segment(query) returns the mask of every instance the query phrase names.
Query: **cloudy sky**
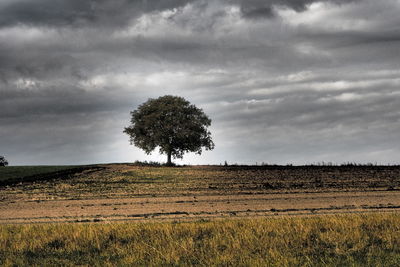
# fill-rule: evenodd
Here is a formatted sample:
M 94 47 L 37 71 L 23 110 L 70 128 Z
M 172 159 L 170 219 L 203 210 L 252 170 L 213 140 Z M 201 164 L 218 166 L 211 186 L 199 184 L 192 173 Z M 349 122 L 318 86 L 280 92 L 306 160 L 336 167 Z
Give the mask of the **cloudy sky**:
M 240 163 L 289 163 L 300 164 L 327 161 L 340 163 L 350 162 L 400 163 L 400 0 L 322 0 L 190 0 L 0 0 L 0 155 L 6 156 L 11 165 L 50 164 L 77 164 L 142 160 L 167 160 L 156 152 L 149 156 L 129 144 L 128 136 L 121 132 L 129 124 L 130 112 L 147 99 L 169 94 L 182 96 L 203 110 L 212 120 L 211 130 L 216 147 L 200 156 L 188 154 L 181 163 L 199 164 Z

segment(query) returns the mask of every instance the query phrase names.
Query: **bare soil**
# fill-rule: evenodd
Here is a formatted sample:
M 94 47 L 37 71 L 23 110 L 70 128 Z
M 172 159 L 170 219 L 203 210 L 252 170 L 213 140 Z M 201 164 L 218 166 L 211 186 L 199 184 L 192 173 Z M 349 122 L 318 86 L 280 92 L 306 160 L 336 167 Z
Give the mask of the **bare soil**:
M 119 165 L 105 165 L 97 171 L 85 171 L 67 180 L 56 178 L 49 181 L 42 181 L 0 187 L 0 223 L 74 222 L 106 222 L 126 220 L 163 220 L 204 219 L 234 217 L 292 215 L 304 215 L 388 211 L 400 211 L 400 167 L 379 167 L 373 166 L 353 167 L 292 167 L 288 166 L 248 167 L 234 167 L 204 166 L 171 168 L 141 167 L 124 164 Z

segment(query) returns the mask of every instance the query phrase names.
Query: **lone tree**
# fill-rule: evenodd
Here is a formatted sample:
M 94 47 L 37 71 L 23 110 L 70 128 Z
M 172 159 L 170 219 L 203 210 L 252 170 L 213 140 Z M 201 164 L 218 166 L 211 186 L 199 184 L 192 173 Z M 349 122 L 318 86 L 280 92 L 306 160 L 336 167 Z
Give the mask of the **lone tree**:
M 140 105 L 137 110 L 131 112 L 131 125 L 125 128 L 124 132 L 130 136 L 130 143 L 142 149 L 149 155 L 156 147 L 159 147 L 159 153 L 167 155 L 167 165 L 172 166 L 171 157 L 178 158 L 183 158 L 183 154 L 187 152 L 194 152 L 200 155 L 203 147 L 207 150 L 211 150 L 215 147 L 211 137 L 211 133 L 206 128 L 211 125 L 211 121 L 203 111 L 183 98 L 176 96 L 167 95 L 154 99 L 150 99 L 146 102 Z
M 0 156 L 0 167 L 3 167 L 8 165 L 8 161 L 6 160 L 4 156 Z

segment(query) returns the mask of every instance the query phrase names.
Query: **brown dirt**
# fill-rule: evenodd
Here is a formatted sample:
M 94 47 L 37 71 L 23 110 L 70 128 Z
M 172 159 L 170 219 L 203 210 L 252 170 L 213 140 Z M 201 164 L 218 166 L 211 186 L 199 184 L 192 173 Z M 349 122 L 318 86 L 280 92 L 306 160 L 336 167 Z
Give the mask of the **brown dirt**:
M 25 184 L 3 187 L 0 191 L 0 223 L 74 222 L 84 222 L 88 221 L 103 222 L 125 220 L 159 220 L 168 219 L 173 220 L 231 217 L 290 215 L 305 215 L 400 210 L 399 167 L 354 167 L 350 168 L 332 167 L 275 167 L 264 168 L 214 167 L 161 168 L 139 167 L 127 165 L 106 165 L 107 168 L 96 173 L 83 173 L 67 181 L 56 179 L 52 181 Z

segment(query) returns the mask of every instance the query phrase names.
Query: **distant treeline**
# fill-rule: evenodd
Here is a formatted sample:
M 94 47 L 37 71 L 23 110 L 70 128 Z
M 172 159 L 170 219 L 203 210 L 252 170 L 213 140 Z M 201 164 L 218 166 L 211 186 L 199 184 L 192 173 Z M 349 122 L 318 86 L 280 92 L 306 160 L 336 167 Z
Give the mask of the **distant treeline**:
M 262 162 L 261 163 L 255 162 L 255 164 L 240 164 L 236 163 L 228 164 L 225 160 L 225 163 L 219 165 L 230 166 L 297 166 L 301 167 L 302 166 L 306 167 L 311 166 L 351 166 L 349 167 L 356 166 L 400 166 L 400 164 L 379 164 L 375 162 L 376 163 L 367 163 L 347 162 L 341 163 L 327 162 L 323 161 L 319 162 L 304 164 L 297 165 L 292 163 L 282 164 L 274 164 Z
M 206 164 L 202 166 L 214 166 L 237 167 L 303 167 L 328 166 L 332 166 L 341 167 L 339 166 L 348 167 L 374 167 L 372 166 L 399 167 L 400 164 L 378 164 L 377 162 L 373 163 L 368 163 L 346 162 L 342 163 L 326 162 L 324 161 L 306 164 L 298 165 L 290 163 L 284 164 L 274 164 L 262 162 L 261 163 L 255 162 L 255 164 L 247 164 L 229 163 L 226 161 L 218 165 L 210 164 Z M 153 161 L 141 161 L 137 160 L 129 165 L 136 166 L 144 166 L 159 167 L 166 166 L 166 164 L 161 162 Z M 190 164 L 185 164 L 181 165 L 177 164 L 172 165 L 178 167 L 191 166 Z M 198 165 L 193 165 L 194 167 Z

